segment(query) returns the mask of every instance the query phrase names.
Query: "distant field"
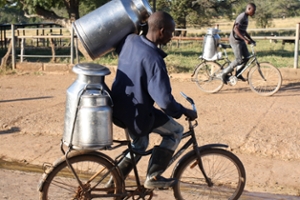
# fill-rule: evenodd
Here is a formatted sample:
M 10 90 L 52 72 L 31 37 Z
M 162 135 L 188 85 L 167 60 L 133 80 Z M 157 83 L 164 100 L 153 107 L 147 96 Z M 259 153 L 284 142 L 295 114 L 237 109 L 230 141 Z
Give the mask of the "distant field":
M 211 26 L 207 26 L 199 28 L 188 28 L 187 31 L 189 33 L 204 33 L 208 30 L 206 29 L 209 28 L 215 27 L 216 24 L 218 24 L 221 31 L 227 31 L 231 30 L 234 20 L 230 21 L 226 20 L 220 20 L 218 21 L 213 21 L 215 22 L 211 23 Z M 296 24 L 299 23 L 300 23 L 300 17 L 297 17 L 293 18 L 277 19 L 273 19 L 272 23 L 272 27 L 269 27 L 266 29 L 271 28 L 292 28 L 296 28 Z M 249 18 L 249 24 L 248 29 L 254 29 L 259 28 L 255 26 L 255 19 L 253 18 Z

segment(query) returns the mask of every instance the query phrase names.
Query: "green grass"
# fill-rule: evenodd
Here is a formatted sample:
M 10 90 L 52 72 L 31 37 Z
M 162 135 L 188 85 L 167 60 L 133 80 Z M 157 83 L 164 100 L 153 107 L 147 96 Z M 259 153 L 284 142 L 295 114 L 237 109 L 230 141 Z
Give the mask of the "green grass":
M 177 41 L 172 41 L 168 45 L 163 47 L 163 49 L 168 55 L 165 60 L 169 73 L 192 73 L 192 72 L 196 65 L 200 63 L 199 57 L 202 53 L 202 41 L 183 41 L 178 45 Z M 270 43 L 269 40 L 257 40 L 257 44 L 256 49 L 258 58 L 260 62 L 270 62 L 275 66 L 279 68 L 293 68 L 294 62 L 294 44 L 288 44 L 282 45 L 281 40 L 276 43 Z M 118 56 L 113 51 L 93 61 L 91 61 L 105 66 L 106 65 L 113 66 L 117 65 L 118 60 Z M 26 50 L 25 53 L 33 55 L 38 54 L 42 54 L 51 55 L 51 51 L 50 48 L 46 48 L 42 49 L 38 49 Z M 52 58 L 26 58 L 25 61 L 36 62 L 50 62 Z M 56 55 L 68 55 L 70 50 L 67 48 L 60 48 L 56 50 Z M 57 58 L 56 63 L 69 63 L 71 59 L 65 58 Z M 228 53 L 230 60 L 234 60 L 233 52 L 229 48 Z M 80 62 L 91 62 L 87 61 L 80 53 Z M 6 53 L 4 50 L 0 50 L 1 57 Z M 17 51 L 17 55 L 21 52 Z M 20 60 L 18 58 L 17 62 Z
M 168 55 L 165 60 L 169 73 L 191 73 L 197 64 L 198 64 L 202 61 L 198 59 L 202 52 L 202 42 L 183 42 L 178 48 L 175 42 L 163 47 L 163 49 Z M 258 40 L 255 48 L 257 53 L 258 60 L 261 62 L 269 62 L 278 68 L 293 68 L 294 62 L 294 44 L 288 44 L 282 45 L 281 40 L 276 43 L 272 43 L 268 40 Z M 96 60 L 97 63 L 104 65 L 117 65 L 117 56 L 110 53 L 103 57 Z M 234 60 L 234 56 L 230 48 L 227 52 L 230 60 Z M 251 51 L 249 46 L 249 51 Z

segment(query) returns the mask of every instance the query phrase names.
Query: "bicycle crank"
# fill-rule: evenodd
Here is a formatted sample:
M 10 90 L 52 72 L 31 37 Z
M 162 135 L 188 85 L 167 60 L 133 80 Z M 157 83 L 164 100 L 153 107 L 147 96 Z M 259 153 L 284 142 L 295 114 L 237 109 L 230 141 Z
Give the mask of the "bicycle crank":
M 236 76 L 230 76 L 227 83 L 229 83 L 230 86 L 235 86 L 237 84 L 238 80 Z

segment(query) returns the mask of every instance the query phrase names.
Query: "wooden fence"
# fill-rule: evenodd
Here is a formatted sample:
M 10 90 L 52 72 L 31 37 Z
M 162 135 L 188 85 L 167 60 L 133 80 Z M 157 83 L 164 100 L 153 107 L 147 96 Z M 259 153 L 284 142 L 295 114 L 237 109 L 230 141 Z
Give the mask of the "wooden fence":
M 68 29 L 60 27 L 31 28 L 19 28 L 12 24 L 11 27 L 11 36 L 6 38 L 9 38 L 11 47 L 12 67 L 15 70 L 17 56 L 22 63 L 26 57 L 42 58 L 52 58 L 53 61 L 56 58 L 70 58 L 70 63 L 74 65 L 74 52 L 76 53 L 77 63 L 78 61 L 78 56 L 77 39 L 74 35 L 74 31 L 72 28 L 71 33 Z M 52 55 L 35 55 L 25 54 L 26 48 L 33 48 L 40 47 L 50 47 L 51 49 Z M 70 50 L 70 54 L 66 55 L 56 55 L 55 50 L 56 46 L 62 46 L 63 41 L 61 41 L 65 39 L 69 40 L 63 42 L 68 44 L 67 45 Z M 18 47 L 20 50 L 20 54 L 16 56 L 16 50 Z M 30 44 L 27 43 L 26 40 L 31 40 Z M 29 31 L 31 34 L 24 34 Z M 10 51 L 9 47 L 7 51 Z M 32 33 L 37 33 L 33 35 Z M 19 33 L 22 32 L 22 34 Z
M 70 32 L 63 28 L 59 27 L 58 26 L 59 32 L 58 34 L 53 34 L 54 27 L 38 28 L 31 28 L 31 31 L 35 32 L 36 34 L 26 35 L 25 33 L 28 29 L 19 26 L 11 25 L 11 36 L 4 35 L 1 30 L 1 39 L 3 34 L 5 37 L 5 41 L 9 38 L 11 39 L 12 49 L 12 66 L 14 70 L 16 63 L 16 57 L 20 57 L 21 63 L 25 57 L 53 57 L 51 58 L 60 57 L 64 57 L 69 58 L 72 65 L 74 62 L 74 52 L 76 55 L 77 61 L 78 63 L 78 56 L 77 39 L 74 35 L 74 29 Z M 289 30 L 295 30 L 295 36 L 253 36 L 253 39 L 258 40 L 276 40 L 289 41 L 295 43 L 294 60 L 294 68 L 298 68 L 298 64 L 299 38 L 299 24 L 297 24 L 295 29 L 249 29 L 249 32 L 254 31 L 266 31 Z M 37 45 L 38 47 L 41 41 L 44 46 L 47 39 L 47 45 L 51 44 L 50 45 L 52 49 L 52 55 L 28 55 L 24 53 L 26 48 L 25 41 L 27 39 L 36 39 Z M 62 39 L 68 39 L 70 42 L 70 55 L 55 55 L 55 47 L 53 44 L 53 40 L 56 40 L 56 44 L 60 42 L 60 44 Z M 178 47 L 182 41 L 202 41 L 205 37 L 189 37 L 177 36 L 172 38 L 173 41 L 176 41 Z M 16 55 L 16 47 L 17 49 L 16 41 L 19 41 L 20 55 Z M 222 37 L 221 41 L 228 41 L 228 37 Z M 188 31 L 185 29 L 176 29 L 176 31 Z M 50 31 L 51 34 L 46 35 L 45 32 L 46 30 Z M 229 33 L 229 31 L 223 31 L 222 29 L 222 33 Z M 70 34 L 62 34 L 66 32 Z M 20 34 L 21 31 L 24 34 Z M 39 35 L 38 33 L 43 33 Z

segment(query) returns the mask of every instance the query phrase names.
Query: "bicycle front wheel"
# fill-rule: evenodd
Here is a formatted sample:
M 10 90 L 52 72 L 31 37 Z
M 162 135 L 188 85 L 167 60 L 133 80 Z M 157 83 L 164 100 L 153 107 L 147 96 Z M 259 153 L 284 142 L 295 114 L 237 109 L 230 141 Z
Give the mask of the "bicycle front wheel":
M 191 155 L 179 165 L 174 173 L 174 177 L 178 179 L 178 184 L 173 188 L 174 192 L 174 195 L 177 200 L 188 200 L 213 199 L 224 200 L 226 199 L 235 200 L 239 198 L 244 190 L 246 178 L 245 170 L 240 160 L 232 153 L 228 151 L 221 149 L 208 149 L 200 152 L 203 165 L 205 171 L 207 175 L 211 180 L 213 185 L 209 187 L 198 165 L 198 160 L 196 154 Z
M 107 161 L 107 160 L 92 154 L 86 154 L 84 155 L 79 155 L 72 157 L 68 159 L 73 168 L 82 184 L 83 187 L 80 186 L 77 180 L 65 161 L 62 162 L 54 167 L 49 173 L 46 177 L 43 183 L 40 193 L 40 200 L 55 200 L 78 199 L 98 199 L 106 197 L 106 199 L 116 199 L 116 197 L 112 197 L 113 195 L 108 194 L 120 194 L 122 191 L 121 180 L 118 172 L 111 163 Z M 111 176 L 114 181 L 114 185 L 111 189 L 112 191 L 108 190 L 106 184 L 109 180 Z M 111 169 L 115 169 L 113 170 L 110 172 Z
M 221 90 L 223 86 L 223 81 L 220 79 L 216 78 L 216 74 L 220 73 L 221 71 L 221 66 L 218 64 L 217 63 L 208 61 L 209 62 L 203 62 L 199 64 L 196 68 L 194 81 L 195 81 L 200 90 L 206 93 L 215 93 Z
M 277 68 L 272 65 L 268 63 L 259 63 L 260 67 L 257 65 L 250 70 L 249 73 L 248 79 L 249 83 L 249 85 L 252 91 L 262 96 L 270 96 L 274 94 L 280 89 L 282 82 L 282 77 L 280 72 Z

